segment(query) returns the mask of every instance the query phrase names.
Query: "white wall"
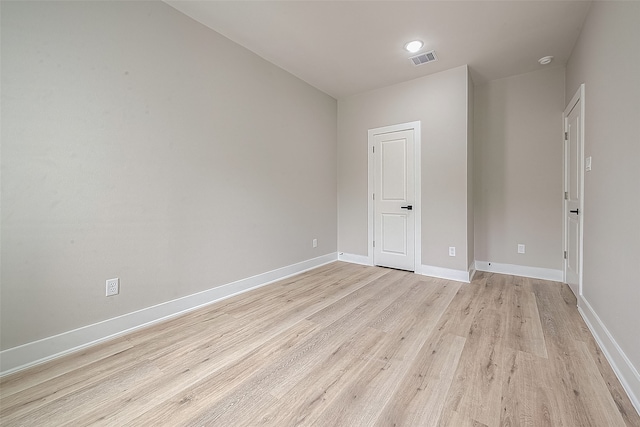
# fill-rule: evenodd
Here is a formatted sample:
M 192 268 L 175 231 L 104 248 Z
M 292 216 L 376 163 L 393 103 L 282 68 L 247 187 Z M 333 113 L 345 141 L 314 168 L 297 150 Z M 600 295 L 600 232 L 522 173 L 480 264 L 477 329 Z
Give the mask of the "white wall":
M 271 270 L 336 251 L 336 101 L 161 2 L 2 2 L 2 86 L 1 349 L 6 349 Z M 120 277 L 122 293 L 115 297 L 105 298 L 105 278 Z M 317 250 L 310 247 L 313 237 L 320 241 Z
M 475 94 L 475 234 L 475 259 L 479 261 L 556 270 L 563 269 L 562 206 L 563 183 L 562 113 L 564 109 L 564 68 L 558 67 L 496 80 L 476 87 Z M 517 244 L 525 244 L 525 254 L 517 254 Z
M 580 305 L 619 370 L 626 377 L 622 380 L 635 395 L 636 408 L 640 409 L 640 341 L 639 324 L 640 290 L 637 267 L 640 259 L 640 169 L 637 164 L 640 157 L 640 51 L 637 44 L 640 39 L 640 2 L 594 2 L 567 66 L 566 100 L 571 99 L 581 83 L 585 83 L 585 156 L 591 156 L 593 161 L 592 171 L 585 173 L 584 192 L 584 246 L 583 295 Z
M 422 179 L 422 265 L 465 271 L 468 267 L 467 176 L 468 163 L 467 158 L 468 73 L 466 65 L 440 73 L 338 100 L 338 251 L 363 256 L 367 255 L 367 135 L 369 129 L 413 121 L 421 121 Z M 448 257 L 448 246 L 457 246 L 457 257 Z

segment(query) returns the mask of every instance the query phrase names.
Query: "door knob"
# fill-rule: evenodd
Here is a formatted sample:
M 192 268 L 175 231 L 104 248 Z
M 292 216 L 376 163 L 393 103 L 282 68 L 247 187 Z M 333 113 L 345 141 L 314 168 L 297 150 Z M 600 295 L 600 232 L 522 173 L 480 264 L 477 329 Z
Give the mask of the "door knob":
M 401 209 L 413 210 L 411 209 L 413 209 L 412 205 L 407 205 L 409 206 L 402 206 Z
M 574 213 L 578 215 L 579 213 L 579 209 L 575 209 L 577 210 L 571 210 L 568 212 L 573 213 Z

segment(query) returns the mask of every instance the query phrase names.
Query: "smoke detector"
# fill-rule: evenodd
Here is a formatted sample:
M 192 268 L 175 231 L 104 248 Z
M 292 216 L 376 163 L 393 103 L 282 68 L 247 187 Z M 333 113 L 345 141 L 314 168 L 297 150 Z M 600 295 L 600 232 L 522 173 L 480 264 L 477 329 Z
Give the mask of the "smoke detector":
M 537 61 L 542 65 L 547 65 L 552 62 L 552 60 L 555 58 L 552 56 L 546 56 L 541 58 Z
M 423 53 L 409 58 L 412 62 L 414 66 L 417 66 L 425 64 L 429 62 L 432 62 L 437 60 L 437 58 L 435 54 L 435 51 L 428 51 L 430 52 Z

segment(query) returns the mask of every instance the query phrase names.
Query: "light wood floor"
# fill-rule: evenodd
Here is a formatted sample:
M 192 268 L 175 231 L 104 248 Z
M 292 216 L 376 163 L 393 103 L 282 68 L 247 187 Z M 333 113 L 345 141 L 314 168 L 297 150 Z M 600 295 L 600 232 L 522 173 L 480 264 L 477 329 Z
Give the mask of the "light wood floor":
M 576 301 L 567 286 L 558 283 L 480 272 L 470 285 L 430 278 L 405 272 L 336 262 L 303 274 L 221 302 L 178 318 L 4 378 L 0 382 L 0 420 L 2 425 L 55 426 L 109 425 L 114 426 L 291 426 L 296 425 L 339 426 L 640 426 L 640 419 L 577 312 Z

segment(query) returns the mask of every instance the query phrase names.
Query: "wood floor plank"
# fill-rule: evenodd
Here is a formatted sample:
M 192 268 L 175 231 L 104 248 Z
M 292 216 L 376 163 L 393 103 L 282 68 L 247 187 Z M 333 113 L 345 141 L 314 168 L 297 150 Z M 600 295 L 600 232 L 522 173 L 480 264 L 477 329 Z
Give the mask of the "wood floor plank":
M 524 351 L 542 357 L 547 358 L 547 353 L 544 336 L 536 301 L 535 296 L 532 292 L 522 290 L 518 287 L 513 287 L 507 297 L 506 311 L 507 321 L 506 341 L 508 346 L 516 350 Z
M 480 308 L 482 303 L 481 295 L 488 291 L 488 288 L 486 275 L 478 274 L 478 278 L 471 283 L 461 285 L 457 292 L 456 296 L 441 318 L 438 324 L 437 329 L 441 331 L 466 337 L 476 314 Z
M 317 335 L 299 346 L 305 351 L 305 356 L 301 358 L 296 354 L 296 363 L 291 364 L 286 375 L 281 375 L 271 388 L 270 393 L 276 396 L 281 396 L 303 379 L 305 373 L 311 370 L 325 359 L 334 355 L 340 348 L 354 340 L 363 328 L 374 319 L 378 317 L 396 296 L 401 295 L 406 291 L 406 287 L 402 285 L 401 281 L 392 281 L 383 286 L 375 282 L 370 283 L 370 293 L 366 294 L 368 298 L 359 299 L 359 304 L 354 307 L 347 304 L 348 310 L 340 311 L 341 317 L 335 317 L 333 321 L 319 330 Z M 409 275 L 403 273 L 400 277 L 406 279 Z M 335 303 L 344 309 L 345 304 Z M 330 309 L 329 312 L 336 314 L 335 310 Z M 316 320 L 312 315 L 309 320 Z M 293 351 L 300 352 L 299 348 Z M 315 349 L 312 353 L 309 349 Z
M 307 304 L 303 310 L 289 305 L 286 310 L 270 310 L 274 314 L 265 318 L 247 319 L 249 318 L 234 320 L 235 327 L 216 331 L 216 340 L 198 340 L 190 345 L 183 346 L 175 352 L 163 354 L 161 358 L 156 359 L 159 366 L 168 374 L 177 373 L 186 368 L 185 364 L 194 364 L 204 360 L 209 365 L 215 362 L 226 363 L 231 360 L 241 357 L 248 352 L 301 321 L 308 315 L 337 300 L 367 284 L 371 280 L 385 272 L 377 272 L 376 274 L 358 275 L 348 280 L 338 280 L 338 282 L 349 283 L 348 287 L 333 287 L 320 294 L 303 298 Z M 176 359 L 182 363 L 175 363 Z
M 439 427 L 490 427 L 485 424 L 479 422 L 461 414 L 455 411 L 453 411 L 444 414 L 443 418 L 439 424 Z
M 62 399 L 80 389 L 89 387 L 102 381 L 107 380 L 115 375 L 120 371 L 138 363 L 139 350 L 132 347 L 109 357 L 102 359 L 73 371 L 42 382 L 36 387 L 31 387 L 2 399 L 2 407 L 0 411 L 0 415 L 5 419 L 17 418 L 24 414 L 35 411 L 43 406 L 50 405 L 53 401 Z
M 502 384 L 504 373 L 504 361 L 508 359 L 508 352 L 514 352 L 502 344 L 491 334 L 481 333 L 479 329 L 472 329 L 473 333 L 467 338 L 461 358 L 445 404 L 445 410 L 457 412 L 472 419 L 491 426 L 498 425 L 500 418 L 502 391 Z M 495 316 L 487 316 L 486 322 L 497 322 L 490 326 L 490 331 L 500 331 L 500 318 Z
M 77 352 L 33 367 L 6 377 L 0 378 L 0 408 L 4 403 L 4 399 L 9 396 L 78 369 L 84 366 L 91 364 L 129 349 L 133 346 L 126 338 L 119 338 Z
M 272 399 L 268 392 L 279 381 L 291 382 L 296 376 L 295 372 L 301 372 L 322 361 L 326 354 L 352 334 L 352 330 L 357 330 L 358 326 L 365 324 L 388 303 L 386 299 L 403 292 L 403 287 L 391 286 L 397 282 L 386 283 L 382 286 L 376 286 L 375 281 L 368 284 L 374 291 L 372 297 L 363 301 L 359 301 L 360 305 L 344 315 L 305 341 L 293 347 L 279 359 L 271 362 L 217 403 L 210 397 L 211 405 L 206 409 L 191 407 L 189 412 L 197 414 L 188 423 L 223 423 L 230 418 L 236 418 L 247 412 L 245 406 L 250 404 L 253 409 L 267 407 L 272 404 Z M 162 408 L 151 419 L 148 414 L 144 414 L 144 422 L 158 422 L 162 420 L 174 420 L 178 423 L 183 422 L 181 403 L 191 395 L 197 395 L 209 387 L 208 381 L 192 389 L 188 389 L 172 399 L 173 402 L 177 401 L 169 411 L 166 406 Z M 400 277 L 406 277 L 407 273 L 402 273 Z
M 135 417 L 128 418 L 127 423 L 119 424 L 132 426 L 147 425 L 180 425 L 185 423 L 195 415 L 200 413 L 228 398 L 234 390 L 240 388 L 264 368 L 263 364 L 265 360 L 280 361 L 293 348 L 308 338 L 310 333 L 317 329 L 317 325 L 310 322 L 300 322 L 293 327 L 255 349 L 247 355 L 222 369 L 215 367 L 208 373 L 208 364 L 200 364 L 196 366 L 182 371 L 180 381 L 174 381 L 170 384 L 171 388 L 163 391 L 164 397 L 146 408 L 144 412 Z
M 623 425 L 624 421 L 622 415 L 618 410 L 615 402 L 596 366 L 586 343 L 581 341 L 576 343 L 578 350 L 579 357 L 575 366 L 575 375 L 581 386 L 580 391 L 581 397 L 588 405 L 590 409 L 589 413 L 594 425 Z
M 130 389 L 125 393 L 115 396 L 103 403 L 103 407 L 95 407 L 94 410 L 75 420 L 72 425 L 113 426 L 122 426 L 135 420 L 131 425 L 154 425 L 160 419 L 154 409 L 163 407 L 181 392 L 184 399 L 182 405 L 193 405 L 192 396 L 185 391 L 207 381 L 211 384 L 222 383 L 229 387 L 243 382 L 260 368 L 260 360 L 278 357 L 289 348 L 307 337 L 317 329 L 317 325 L 307 322 L 301 322 L 282 334 L 267 342 L 244 357 L 226 366 L 204 363 L 186 366 L 178 374 L 171 374 L 172 381 L 167 381 L 167 374 L 163 371 L 163 375 L 154 382 L 138 385 Z M 104 404 L 119 407 L 118 411 L 108 411 Z M 212 389 L 221 393 L 225 391 L 213 385 Z M 213 399 L 214 394 L 208 395 Z
M 568 424 L 586 426 L 623 426 L 624 422 L 618 410 L 614 410 L 615 404 L 602 378 L 597 371 L 595 364 L 591 358 L 584 355 L 586 346 L 582 341 L 565 342 L 562 348 L 558 347 L 553 344 L 548 345 L 550 356 L 550 365 L 555 375 L 553 386 L 555 394 L 561 396 L 561 413 Z
M 534 293 L 539 312 L 544 335 L 547 343 L 551 342 L 562 347 L 563 342 L 568 342 L 584 339 L 584 333 L 583 326 L 579 319 L 579 315 L 574 306 L 570 306 L 563 298 L 561 290 L 562 285 L 555 286 L 547 282 L 539 280 L 533 280 Z
M 403 425 L 424 426 L 437 426 L 441 416 L 447 394 L 454 377 L 455 371 L 464 347 L 465 339 L 459 336 L 445 333 L 425 344 L 399 387 L 376 421 L 376 426 L 399 426 Z
M 387 271 L 380 269 L 371 270 L 359 265 L 348 265 L 340 269 L 323 266 L 318 269 L 306 272 L 300 275 L 288 278 L 268 286 L 262 287 L 249 294 L 241 294 L 221 302 L 218 309 L 235 316 L 241 316 L 247 313 L 256 315 L 260 313 L 269 312 L 269 308 L 273 309 L 280 302 L 289 300 L 297 292 L 306 292 L 315 289 L 325 296 L 338 290 L 348 289 L 347 293 L 354 290 L 353 286 L 357 288 L 387 273 Z
M 429 310 L 433 305 L 437 305 L 439 299 L 443 294 L 442 290 L 450 286 L 458 287 L 460 285 L 437 284 L 413 275 L 406 275 L 404 281 L 398 284 L 399 287 L 405 287 L 406 291 L 388 305 L 367 326 L 391 333 L 398 332 L 405 326 L 407 319 L 410 315 L 419 315 L 423 312 Z
M 312 425 L 373 425 L 399 385 L 398 379 L 404 378 L 411 366 L 407 361 L 414 360 L 442 314 L 455 295 L 458 286 L 448 286 L 445 281 L 436 291 L 427 295 L 411 308 L 407 307 L 407 312 L 402 322 L 394 325 L 385 338 L 385 343 L 376 354 L 376 360 L 372 360 L 352 383 L 343 389 L 332 405 Z M 435 304 L 438 300 L 442 304 Z
M 618 410 L 623 418 L 624 422 L 627 427 L 635 427 L 640 426 L 640 415 L 634 410 L 630 410 L 633 406 L 629 398 L 605 357 L 592 336 L 589 338 L 586 344 L 589 349 L 589 354 L 597 367 L 600 374 L 605 382 Z
M 516 351 L 507 354 L 507 358 L 504 362 L 508 372 L 503 379 L 502 388 L 502 394 L 503 398 L 500 425 L 505 426 L 553 426 L 564 425 L 556 402 L 553 398 L 553 384 L 543 372 L 546 361 L 527 352 Z
M 390 292 L 395 295 L 405 291 L 407 289 L 401 284 L 411 280 L 410 273 L 392 270 L 380 269 L 385 274 L 372 281 L 366 286 L 362 287 L 314 313 L 307 318 L 313 322 L 325 325 L 332 323 L 355 310 L 363 310 L 362 305 L 364 301 L 375 300 L 380 301 L 388 297 L 385 292 Z
M 184 314 L 102 344 L 0 379 L 0 424 L 4 426 L 155 426 L 159 425 L 284 426 L 490 426 L 639 427 L 640 418 L 577 310 L 575 298 L 566 284 L 479 271 L 469 285 L 396 270 L 335 262 Z
M 10 415 L 2 420 L 7 425 L 35 426 L 54 425 L 61 425 L 74 419 L 91 410 L 95 402 L 99 402 L 106 396 L 116 396 L 135 384 L 147 380 L 152 376 L 159 377 L 163 374 L 152 362 L 143 361 L 117 372 L 104 380 L 76 390 L 59 399 L 55 399 L 43 406 L 16 417 Z
M 279 426 L 310 425 L 324 412 L 337 396 L 340 390 L 359 376 L 363 368 L 371 359 L 371 355 L 376 353 L 383 341 L 384 332 L 370 328 L 364 328 L 361 333 L 354 335 L 354 340 L 332 352 L 323 362 L 307 372 L 303 379 L 285 393 L 280 395 L 272 392 L 278 399 L 278 403 L 274 405 L 263 414 L 255 414 L 252 419 L 247 420 L 247 425 Z

